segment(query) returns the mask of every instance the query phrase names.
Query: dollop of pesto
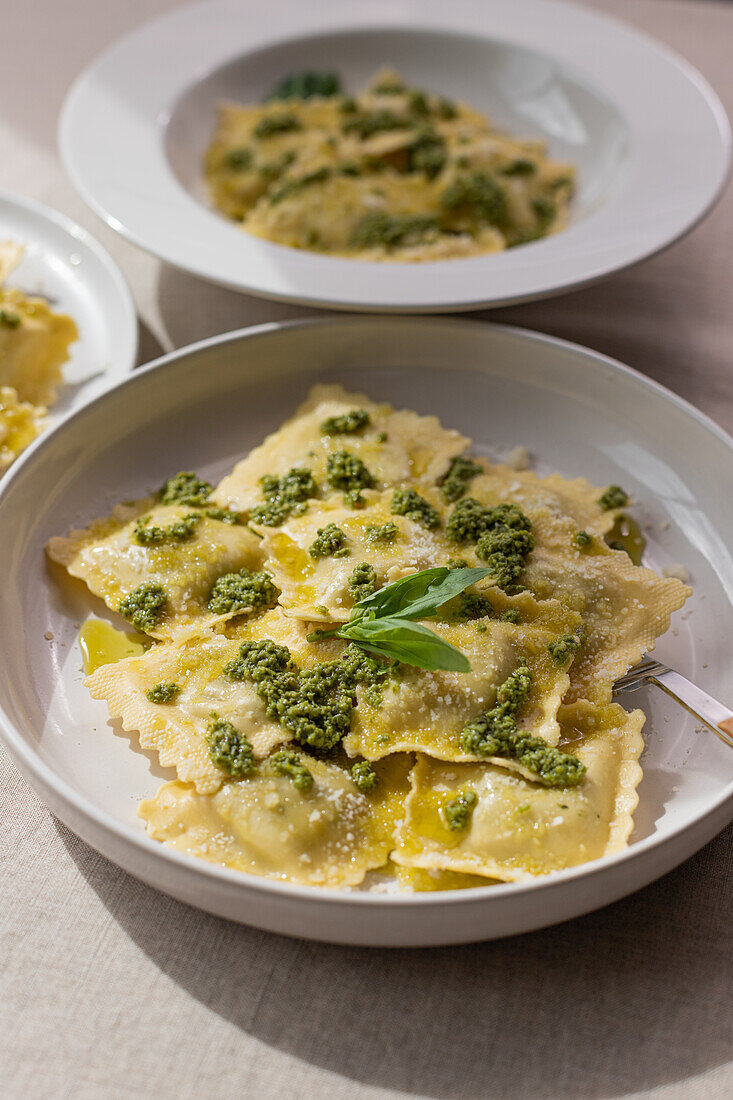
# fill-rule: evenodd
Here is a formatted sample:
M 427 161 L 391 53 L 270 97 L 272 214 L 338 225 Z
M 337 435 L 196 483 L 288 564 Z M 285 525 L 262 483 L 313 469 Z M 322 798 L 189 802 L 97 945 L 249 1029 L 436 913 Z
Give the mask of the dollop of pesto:
M 442 808 L 442 813 L 446 824 L 451 831 L 462 831 L 467 829 L 471 822 L 472 816 L 478 800 L 476 793 L 472 789 L 467 789 L 459 792 L 455 797 L 444 804 Z
M 476 546 L 476 554 L 481 560 L 485 561 L 493 582 L 504 591 L 510 592 L 515 589 L 523 571 L 526 557 L 535 546 L 535 539 L 532 533 L 520 528 L 502 526 L 486 532 L 480 537 Z
M 400 95 L 405 93 L 407 89 L 404 83 L 400 80 L 388 80 L 380 83 L 372 88 L 373 95 Z
M 257 505 L 252 509 L 250 517 L 253 521 L 266 526 L 278 526 L 285 522 L 291 515 L 299 515 L 306 511 L 308 500 L 318 495 L 318 486 L 309 469 L 302 467 L 295 467 L 280 478 L 273 475 L 266 475 L 259 480 L 264 498 L 264 503 Z
M 500 615 L 500 620 L 514 624 L 518 624 L 521 618 L 519 610 L 515 609 L 508 609 Z
M 271 755 L 270 762 L 276 775 L 290 778 L 295 788 L 302 792 L 308 791 L 312 788 L 314 780 L 311 771 L 303 764 L 299 754 L 290 750 L 281 750 Z
M 388 521 L 382 525 L 372 524 L 368 524 L 366 528 L 366 534 L 367 542 L 371 544 L 391 544 L 395 542 L 399 534 L 399 528 L 392 521 Z
M 452 502 L 456 501 L 463 496 L 472 480 L 482 472 L 481 467 L 470 458 L 462 457 L 455 457 L 451 462 L 450 467 L 440 483 L 441 492 L 445 500 Z
M 352 96 L 344 96 L 341 100 L 338 106 L 339 111 L 344 114 L 354 114 L 358 108 L 357 100 Z
M 566 633 L 554 641 L 548 644 L 547 649 L 556 664 L 560 666 L 564 665 L 575 655 L 582 645 L 585 639 L 583 634 L 577 635 Z
M 357 248 L 365 248 L 381 246 L 391 249 L 402 246 L 419 244 L 438 233 L 439 227 L 438 219 L 430 215 L 408 214 L 389 214 L 383 211 L 375 211 L 364 216 L 357 224 L 350 240 L 350 246 Z
M 532 208 L 538 220 L 540 232 L 545 232 L 557 217 L 557 206 L 554 200 L 546 196 L 540 196 L 532 201 Z
M 142 517 L 136 522 L 133 534 L 134 539 L 139 545 L 150 546 L 168 544 L 187 541 L 195 535 L 197 525 L 201 518 L 199 514 L 190 514 L 165 527 L 148 524 L 149 516 Z
M 155 629 L 163 615 L 167 602 L 167 595 L 165 591 L 160 585 L 151 582 L 147 582 L 138 586 L 123 599 L 118 606 L 118 612 L 141 632 L 149 632 Z
M 527 158 L 517 158 L 509 163 L 500 170 L 502 175 L 510 177 L 515 176 L 526 176 L 534 174 L 537 168 L 535 162 Z
M 407 171 L 412 172 L 423 172 L 428 179 L 434 179 L 443 169 L 447 160 L 447 146 L 445 140 L 431 127 L 425 127 L 416 136 L 414 140 L 407 149 Z
M 446 525 L 446 533 L 449 540 L 460 543 L 477 542 L 483 534 L 503 527 L 527 531 L 531 531 L 531 522 L 516 504 L 502 503 L 495 506 L 486 506 L 471 497 L 459 501 L 453 510 Z
M 351 768 L 351 776 L 354 783 L 361 793 L 368 793 L 374 790 L 378 786 L 379 779 L 370 762 L 363 760 L 354 763 Z
M 341 94 L 341 81 L 338 73 L 333 71 L 315 71 L 307 70 L 288 75 L 281 79 L 267 96 L 267 100 L 285 100 L 293 98 L 304 100 L 315 97 L 329 98 Z
M 592 544 L 594 537 L 584 530 L 581 530 L 576 533 L 573 540 L 575 544 L 579 549 L 583 549 Z
M 466 752 L 485 757 L 497 757 L 515 760 L 532 773 L 537 782 L 549 787 L 571 787 L 580 784 L 586 773 L 586 766 L 576 757 L 550 746 L 545 740 L 520 731 L 517 726 L 517 715 L 529 697 L 531 689 L 531 674 L 527 665 L 519 665 L 498 690 L 495 706 L 465 726 L 461 736 L 461 746 Z
M 320 433 L 327 436 L 343 434 L 354 434 L 361 431 L 371 424 L 371 418 L 369 412 L 363 409 L 353 409 L 346 413 L 330 417 L 323 421 L 320 426 Z
M 456 611 L 456 618 L 460 620 L 472 620 L 481 619 L 494 614 L 494 607 L 490 600 L 481 594 L 468 592 L 463 591 L 458 598 L 458 605 Z
M 207 727 L 206 737 L 210 758 L 214 764 L 234 779 L 243 778 L 253 774 L 256 769 L 253 747 L 245 736 L 230 722 L 221 718 L 212 710 Z
M 287 113 L 282 113 L 280 114 L 275 114 L 262 118 L 255 127 L 253 133 L 256 138 L 263 139 L 279 134 L 298 131 L 303 128 L 297 118 L 293 114 Z
M 265 572 L 251 572 L 243 568 L 241 571 L 225 574 L 218 578 L 212 588 L 208 604 L 208 610 L 214 614 L 239 613 L 245 611 L 258 611 L 274 606 L 277 601 L 279 590 L 274 584 L 269 574 Z
M 344 449 L 329 454 L 327 458 L 327 481 L 331 488 L 344 491 L 345 501 L 353 507 L 357 507 L 364 501 L 361 495 L 362 489 L 370 489 L 376 487 L 376 481 L 362 460 Z
M 350 551 L 346 544 L 348 540 L 343 530 L 332 522 L 322 528 L 318 528 L 316 538 L 309 548 L 309 554 L 313 560 L 330 556 L 339 557 L 349 556 Z
M 211 484 L 201 479 L 194 473 L 190 471 L 181 471 L 166 481 L 158 493 L 159 500 L 164 504 L 179 504 L 191 506 L 201 506 L 205 505 L 213 488 Z
M 380 684 L 390 673 L 390 667 L 366 654 L 356 646 L 349 645 L 341 659 L 320 664 L 306 670 L 299 670 L 293 661 L 288 648 L 268 640 L 243 643 L 237 658 L 224 667 L 224 676 L 230 680 L 251 682 L 265 706 L 268 717 L 279 722 L 297 742 L 318 751 L 328 751 L 334 748 L 349 731 L 358 685 L 365 685 L 372 703 L 380 694 Z
M 440 526 L 440 515 L 436 508 L 412 488 L 396 488 L 393 492 L 390 509 L 393 514 L 403 516 L 431 530 L 435 529 Z
M 482 223 L 499 227 L 506 226 L 508 221 L 508 206 L 505 191 L 497 182 L 484 172 L 475 172 L 470 174 L 459 175 L 440 195 L 440 204 L 443 210 L 452 214 L 469 216 Z
M 373 594 L 377 588 L 377 574 L 373 566 L 367 562 L 363 562 L 355 567 L 348 580 L 348 587 L 354 603 L 358 603 L 361 600 Z
M 149 689 L 146 693 L 146 698 L 151 702 L 157 704 L 167 704 L 172 702 L 181 691 L 181 686 L 174 682 L 160 682 Z
M 17 312 L 8 310 L 3 308 L 4 309 L 0 309 L 0 325 L 10 328 L 17 328 L 20 324 L 21 319 L 19 314 Z
M 222 161 L 226 167 L 238 171 L 243 171 L 251 168 L 253 164 L 254 158 L 252 150 L 246 147 L 238 147 L 227 150 Z
M 629 496 L 622 488 L 616 485 L 610 485 L 604 492 L 598 500 L 599 506 L 605 511 L 612 510 L 626 506 L 629 501 Z
M 332 177 L 334 172 L 330 166 L 323 166 L 301 176 L 289 179 L 269 197 L 270 204 L 275 205 L 287 198 L 299 193 L 311 185 L 324 182 Z
M 212 507 L 207 507 L 200 512 L 202 516 L 231 525 L 244 525 L 246 522 L 246 517 L 244 513 L 226 508 Z
M 362 141 L 378 133 L 397 130 L 410 129 L 414 127 L 415 121 L 409 115 L 399 114 L 386 108 L 357 114 L 353 117 L 347 119 L 342 125 L 342 131 L 346 134 L 354 133 Z

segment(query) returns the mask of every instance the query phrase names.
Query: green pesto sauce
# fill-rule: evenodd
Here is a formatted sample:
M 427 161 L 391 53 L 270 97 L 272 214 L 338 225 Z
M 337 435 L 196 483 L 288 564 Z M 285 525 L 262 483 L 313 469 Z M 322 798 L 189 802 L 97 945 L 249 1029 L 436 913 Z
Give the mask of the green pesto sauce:
M 543 740 L 518 730 L 516 719 L 519 711 L 529 698 L 531 687 L 531 674 L 527 665 L 520 665 L 499 688 L 495 705 L 483 715 L 466 725 L 461 736 L 461 745 L 465 752 L 485 757 L 497 757 L 515 760 L 534 774 L 537 782 L 549 787 L 567 787 L 579 785 L 586 772 L 586 767 L 575 757 L 550 746 Z
M 190 471 L 182 471 L 167 480 L 157 494 L 162 504 L 179 504 L 191 506 L 201 506 L 205 505 L 213 488 L 211 484 L 201 479 L 194 473 Z
M 370 414 L 365 409 L 353 409 L 347 413 L 330 417 L 323 421 L 320 426 L 320 433 L 327 436 L 343 434 L 356 434 L 371 424 Z
M 252 746 L 245 736 L 238 731 L 232 723 L 220 717 L 212 710 L 207 727 L 206 738 L 212 762 L 231 777 L 237 779 L 252 775 L 256 769 Z
M 309 769 L 303 764 L 299 755 L 291 750 L 281 750 L 271 755 L 270 760 L 271 765 L 276 775 L 290 778 L 295 788 L 302 792 L 310 790 L 313 785 L 313 776 Z
M 180 692 L 181 688 L 177 683 L 171 682 L 160 682 L 146 692 L 146 696 L 149 701 L 156 704 L 167 704 L 172 702 Z
M 464 592 L 458 597 L 458 605 L 456 610 L 455 617 L 460 620 L 474 620 L 483 618 L 494 615 L 494 607 L 490 600 L 484 596 L 477 593 Z
M 270 204 L 275 205 L 294 194 L 298 194 L 311 185 L 324 182 L 333 177 L 334 171 L 330 166 L 324 166 L 298 177 L 286 180 L 284 184 L 269 197 Z
M 438 113 L 440 118 L 447 121 L 455 119 L 458 115 L 458 111 L 454 103 L 450 100 L 446 98 L 440 98 L 438 104 Z
M 440 195 L 440 204 L 445 213 L 472 217 L 481 223 L 499 227 L 506 226 L 509 215 L 505 190 L 485 172 L 475 172 L 469 175 L 459 175 Z
M 345 450 L 330 453 L 327 458 L 327 482 L 331 488 L 344 491 L 344 501 L 354 507 L 358 507 L 363 503 L 362 490 L 374 488 L 376 484 L 375 479 L 361 459 Z
M 476 793 L 470 789 L 459 792 L 455 797 L 444 804 L 442 808 L 442 813 L 446 824 L 451 831 L 462 831 L 467 829 L 471 822 L 472 816 L 478 800 Z
M 459 456 L 453 459 L 447 472 L 440 483 L 441 493 L 446 501 L 453 502 L 462 497 L 471 481 L 481 472 L 481 467 L 471 459 Z
M 291 515 L 299 515 L 306 511 L 308 500 L 316 496 L 318 492 L 318 486 L 309 469 L 300 467 L 292 469 L 280 478 L 273 475 L 265 475 L 259 482 L 265 499 L 263 503 L 255 506 L 252 510 L 250 517 L 253 521 L 266 526 L 278 526 L 285 522 Z
M 265 572 L 251 572 L 243 568 L 241 571 L 225 574 L 217 579 L 211 590 L 208 606 L 209 611 L 215 614 L 237 613 L 245 611 L 262 610 L 274 606 L 280 591 L 274 584 L 269 574 Z
M 147 582 L 140 585 L 127 595 L 118 606 L 118 612 L 141 632 L 149 632 L 155 629 L 163 615 L 167 602 L 167 594 L 161 586 L 151 582 Z
M 402 81 L 396 80 L 385 81 L 380 84 L 373 87 L 372 92 L 376 95 L 399 95 L 404 94 L 407 90 L 405 85 Z
M 342 131 L 346 134 L 355 134 L 359 139 L 364 140 L 378 133 L 397 130 L 410 129 L 414 127 L 416 121 L 408 115 L 399 114 L 386 108 L 357 114 L 352 118 L 347 119 L 342 125 Z
M 396 488 L 393 493 L 390 510 L 393 514 L 403 516 L 431 530 L 435 529 L 440 526 L 440 516 L 436 508 L 420 495 L 412 488 Z
M 531 532 L 519 528 L 502 526 L 486 532 L 480 537 L 476 546 L 476 555 L 485 562 L 494 583 L 506 592 L 511 592 L 516 588 L 524 568 L 526 558 L 535 545 L 535 538 Z
M 141 517 L 136 523 L 133 534 L 135 541 L 139 544 L 144 546 L 168 544 L 187 541 L 195 535 L 196 527 L 202 516 L 195 514 L 190 514 L 165 527 L 148 524 L 149 516 Z
M 540 232 L 545 232 L 557 217 L 557 206 L 554 200 L 548 197 L 541 196 L 532 201 L 532 208 L 538 220 Z
M 9 328 L 17 328 L 20 324 L 21 319 L 18 313 L 4 309 L 0 309 L 0 324 Z
M 363 562 L 355 567 L 348 580 L 348 587 L 354 603 L 366 598 L 374 593 L 377 588 L 377 574 L 373 566 L 367 562 Z
M 268 718 L 279 722 L 297 742 L 316 750 L 329 751 L 349 732 L 353 710 L 356 703 L 356 690 L 359 683 L 366 686 L 374 703 L 381 697 L 381 683 L 390 673 L 389 666 L 368 656 L 356 646 L 348 646 L 341 659 L 316 665 L 312 669 L 300 670 L 292 660 L 289 649 L 270 640 L 243 643 L 237 657 L 224 667 L 224 676 L 229 680 L 251 682 L 265 706 Z
M 285 100 L 293 98 L 303 100 L 315 97 L 329 98 L 341 94 L 341 81 L 338 73 L 333 71 L 315 71 L 307 70 L 287 75 L 278 82 L 267 97 L 267 101 L 276 100 Z
M 202 516 L 231 525 L 244 525 L 246 522 L 246 517 L 244 513 L 225 508 L 213 507 L 207 507 L 200 512 Z
M 583 635 L 575 635 L 567 633 L 547 645 L 547 649 L 556 664 L 560 666 L 565 665 L 577 652 L 583 643 L 584 639 Z
M 236 171 L 241 171 L 250 169 L 253 165 L 254 156 L 251 149 L 244 147 L 238 147 L 227 150 L 223 159 L 224 166 Z
M 598 503 L 604 511 L 625 507 L 629 501 L 629 496 L 622 488 L 616 485 L 610 485 L 604 492 L 598 500 Z
M 423 243 L 426 239 L 436 236 L 439 230 L 438 220 L 432 215 L 406 214 L 391 214 L 381 211 L 376 211 L 366 215 L 358 221 L 350 240 L 350 246 L 357 248 L 367 248 L 381 246 L 390 249 Z
M 458 501 L 450 516 L 446 528 L 446 533 L 449 540 L 460 543 L 477 542 L 482 535 L 490 531 L 501 528 L 510 528 L 531 532 L 531 524 L 528 518 L 517 505 L 504 503 L 492 507 L 483 505 L 471 497 Z
M 514 624 L 518 624 L 521 618 L 519 610 L 515 609 L 507 609 L 500 617 L 501 621 L 508 622 Z
M 361 793 L 369 793 L 377 787 L 379 781 L 378 777 L 371 764 L 367 760 L 355 762 L 351 768 L 351 778 Z
M 399 528 L 392 521 L 388 521 L 381 525 L 375 524 L 368 524 L 366 527 L 366 534 L 367 542 L 371 544 L 391 544 L 395 542 L 399 534 Z
M 517 158 L 501 169 L 501 174 L 508 177 L 517 176 L 526 176 L 534 174 L 538 168 L 535 162 L 527 158 Z
M 256 138 L 263 139 L 279 134 L 298 131 L 303 128 L 295 116 L 289 113 L 282 113 L 280 114 L 274 114 L 261 119 L 254 129 L 253 133 Z
M 428 179 L 434 179 L 443 169 L 447 160 L 447 146 L 445 140 L 431 127 L 425 127 L 416 135 L 415 139 L 407 149 L 407 161 L 406 166 L 408 172 L 423 172 Z
M 347 537 L 343 530 L 332 522 L 322 528 L 318 528 L 316 538 L 309 548 L 309 554 L 313 559 L 317 559 L 331 556 L 338 557 L 348 556 L 350 552 L 347 546 Z
M 339 111 L 345 114 L 355 114 L 358 108 L 358 104 L 355 98 L 351 96 L 346 96 L 341 99 L 338 107 Z
M 593 541 L 593 537 L 587 532 L 583 530 L 577 532 L 573 540 L 575 544 L 579 549 L 583 549 L 591 545 Z

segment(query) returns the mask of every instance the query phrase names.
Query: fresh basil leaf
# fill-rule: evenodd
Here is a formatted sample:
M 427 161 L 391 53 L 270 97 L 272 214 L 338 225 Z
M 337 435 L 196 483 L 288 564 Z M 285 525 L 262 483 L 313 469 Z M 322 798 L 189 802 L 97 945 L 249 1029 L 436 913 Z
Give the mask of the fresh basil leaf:
M 489 575 L 489 569 L 464 567 L 455 569 L 447 567 L 436 567 L 412 574 L 379 590 L 355 605 L 353 619 L 359 619 L 365 611 L 372 611 L 380 618 L 385 616 L 406 619 L 426 618 L 433 614 L 444 604 L 459 594 L 466 588 Z
M 345 624 L 339 632 L 340 636 L 376 653 L 416 667 L 432 671 L 442 670 L 460 672 L 468 672 L 471 668 L 470 663 L 461 651 L 422 625 L 405 619 L 382 617 Z

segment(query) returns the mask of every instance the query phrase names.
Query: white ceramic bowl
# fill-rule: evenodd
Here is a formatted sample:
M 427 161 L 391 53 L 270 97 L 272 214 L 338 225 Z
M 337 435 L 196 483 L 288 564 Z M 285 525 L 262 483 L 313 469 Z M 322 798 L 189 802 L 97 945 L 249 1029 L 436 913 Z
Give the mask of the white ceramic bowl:
M 138 323 L 131 295 L 123 276 L 109 255 L 89 232 L 64 215 L 40 203 L 0 190 L 0 241 L 11 240 L 25 246 L 21 262 L 8 278 L 8 284 L 29 293 L 46 295 L 55 310 L 69 314 L 77 324 L 79 338 L 70 346 L 70 358 L 62 368 L 63 384 L 59 389 L 58 399 L 51 409 L 51 423 L 78 407 L 129 373 L 135 366 L 138 342 Z
M 105 53 L 74 85 L 63 108 L 59 134 L 63 163 L 83 197 L 112 227 L 171 264 L 223 285 L 271 298 L 347 309 L 410 312 L 469 309 L 537 298 L 589 283 L 654 253 L 691 228 L 715 201 L 727 175 L 730 153 L 730 129 L 721 104 L 703 78 L 680 57 L 640 33 L 595 12 L 551 0 L 403 0 L 399 5 L 382 0 L 321 0 L 317 5 L 271 0 L 265 5 L 218 0 L 174 11 L 139 30 Z M 214 128 L 217 104 L 223 99 L 258 102 L 281 74 L 305 68 L 337 68 L 350 88 L 358 88 L 384 62 L 397 67 L 410 82 L 471 102 L 515 134 L 546 139 L 552 154 L 579 166 L 579 188 L 568 229 L 550 238 L 488 256 L 423 264 L 379 263 L 332 258 L 280 246 L 251 236 L 207 207 L 201 184 L 201 159 Z
M 440 414 L 445 424 L 465 430 L 484 453 L 499 454 L 519 443 L 529 447 L 544 469 L 625 485 L 641 503 L 634 513 L 649 526 L 647 560 L 656 568 L 683 561 L 690 571 L 696 594 L 658 648 L 660 655 L 730 705 L 733 701 L 726 641 L 733 635 L 733 518 L 730 505 L 733 441 L 684 402 L 632 370 L 583 348 L 521 330 L 470 322 L 389 318 L 320 320 L 263 326 L 212 339 L 160 359 L 74 415 L 31 448 L 0 488 L 0 556 L 4 581 L 0 594 L 0 732 L 15 762 L 54 812 L 91 845 L 141 879 L 195 906 L 274 931 L 342 943 L 411 946 L 485 939 L 533 929 L 586 912 L 629 893 L 669 870 L 706 842 L 733 817 L 733 756 L 712 734 L 696 732 L 690 716 L 661 695 L 639 693 L 632 701 L 647 710 L 645 769 L 631 847 L 622 854 L 527 883 L 412 896 L 325 891 L 268 882 L 174 853 L 148 838 L 135 812 L 138 798 L 150 796 L 168 774 L 107 719 L 104 705 L 90 699 L 81 682 L 78 625 L 91 609 L 109 615 L 78 583 L 61 588 L 47 570 L 42 546 L 49 537 L 105 513 L 116 500 L 139 496 L 181 467 L 216 478 L 289 414 L 315 380 L 337 380 L 394 403 Z

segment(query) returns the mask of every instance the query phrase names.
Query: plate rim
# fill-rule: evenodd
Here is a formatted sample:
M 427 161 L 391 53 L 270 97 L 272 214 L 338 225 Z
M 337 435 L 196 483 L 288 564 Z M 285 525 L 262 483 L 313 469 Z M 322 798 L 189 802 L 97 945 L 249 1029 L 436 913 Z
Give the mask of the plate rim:
M 496 884 L 467 890 L 385 895 L 283 883 L 221 867 L 169 849 L 111 815 L 77 793 L 46 764 L 12 722 L 0 698 L 0 736 L 15 764 L 48 806 L 62 804 L 63 810 L 54 809 L 66 822 L 82 817 L 95 835 L 100 831 L 111 844 L 120 843 L 154 868 L 158 859 L 177 868 L 194 883 L 200 876 L 244 897 L 248 895 L 300 902 L 392 910 L 423 906 L 430 908 L 487 903 L 498 895 Z M 711 803 L 691 821 L 675 826 L 663 837 L 651 834 L 620 852 L 531 880 L 499 884 L 503 900 L 550 891 L 587 877 L 612 873 L 614 868 L 638 862 L 657 850 L 665 849 L 685 834 L 697 833 L 695 849 L 654 876 L 648 882 L 672 869 L 714 836 L 733 816 L 733 777 Z M 260 337 L 285 329 L 373 324 L 426 324 L 416 318 L 310 317 L 263 323 L 204 339 L 162 355 L 126 377 L 65 418 L 26 450 L 0 485 L 0 507 L 9 487 L 70 419 L 90 412 L 94 404 L 116 400 L 117 390 L 139 384 L 150 372 L 175 371 L 178 360 L 214 346 Z M 588 358 L 596 368 L 603 366 L 623 376 L 627 381 L 649 391 L 689 415 L 727 447 L 733 457 L 733 437 L 684 398 L 618 360 L 576 342 L 511 325 L 482 320 L 436 318 L 427 323 L 445 328 L 472 324 L 530 342 L 552 345 Z M 73 832 L 99 851 L 97 843 L 71 824 Z M 707 831 L 712 818 L 717 818 L 713 833 Z M 114 854 L 108 856 L 111 861 L 123 866 Z M 163 892 L 174 893 L 162 885 Z
M 139 350 L 139 327 L 137 313 L 131 290 L 121 269 L 108 251 L 91 232 L 68 215 L 37 199 L 0 187 L 0 211 L 4 205 L 15 207 L 37 219 L 50 223 L 89 251 L 102 266 L 116 296 L 122 322 L 119 333 L 114 333 L 108 366 L 101 373 L 100 384 L 105 389 L 125 380 L 134 371 Z M 104 391 L 100 390 L 89 401 L 95 399 Z M 109 386 L 103 384 L 108 375 L 110 377 Z M 52 416 L 54 411 L 52 406 L 50 410 Z
M 559 12 L 565 18 L 626 39 L 657 58 L 692 105 L 694 96 L 714 124 L 716 142 L 709 142 L 710 172 L 715 172 L 681 218 L 653 241 L 626 247 L 618 257 L 599 256 L 579 241 L 574 242 L 574 250 L 583 253 L 580 261 L 566 257 L 569 271 L 561 276 L 533 274 L 530 289 L 511 288 L 511 281 L 522 277 L 521 272 L 509 270 L 509 292 L 500 287 L 498 275 L 487 298 L 474 290 L 484 280 L 488 288 L 492 276 L 491 255 L 452 260 L 436 261 L 423 265 L 379 264 L 315 254 L 254 238 L 268 263 L 257 265 L 254 253 L 238 266 L 229 257 L 234 250 L 202 256 L 200 242 L 207 228 L 216 235 L 223 219 L 189 193 L 176 178 L 164 158 L 163 192 L 197 233 L 199 256 L 194 258 L 168 234 L 156 239 L 118 209 L 115 215 L 107 196 L 101 196 L 78 140 L 86 102 L 108 67 L 162 29 L 173 30 L 195 17 L 231 7 L 229 0 L 207 0 L 178 7 L 136 28 L 98 55 L 73 83 L 64 100 L 58 123 L 58 147 L 66 172 L 82 198 L 99 217 L 136 246 L 183 271 L 229 289 L 271 300 L 336 310 L 398 314 L 456 312 L 495 308 L 546 298 L 588 286 L 660 253 L 693 230 L 717 203 L 730 176 L 733 144 L 730 122 L 719 96 L 705 77 L 687 59 L 646 32 L 615 17 L 562 0 L 530 0 L 537 10 Z M 372 4 L 357 0 L 346 15 L 325 27 L 322 14 L 312 14 L 309 22 L 285 33 L 278 29 L 268 29 L 263 39 L 258 9 L 246 17 L 257 30 L 254 50 L 312 34 L 372 30 L 414 30 L 419 20 L 420 30 L 448 33 L 449 29 L 436 20 L 434 2 L 418 10 L 414 3 L 400 6 L 399 19 L 375 21 Z M 445 285 L 451 274 L 465 270 L 464 287 L 471 285 L 472 291 L 458 290 L 459 275 L 452 277 L 456 287 L 434 299 L 406 294 L 401 301 L 393 286 L 379 291 L 380 273 L 392 267 L 404 275 L 406 267 L 431 269 L 435 276 L 430 285 Z M 164 111 L 208 73 L 247 51 L 232 54 L 221 35 L 214 60 L 210 55 L 193 80 L 179 80 Z M 544 265 L 552 267 L 563 260 L 563 241 L 573 227 L 530 246 L 545 249 Z M 477 34 L 486 36 L 478 0 L 455 0 Z M 581 75 L 587 75 L 570 54 L 558 55 L 556 44 L 544 52 Z M 538 51 L 535 41 L 502 35 L 501 22 L 492 37 Z M 165 119 L 144 117 L 147 130 L 160 129 Z M 456 36 L 469 32 L 464 20 L 452 30 Z M 330 276 L 332 290 L 312 290 Z M 310 270 L 296 271 L 298 264 L 314 265 Z M 639 126 L 638 117 L 626 118 L 629 124 Z M 339 263 L 338 291 L 334 266 Z M 270 267 L 266 277 L 256 273 Z M 255 273 L 243 277 L 239 269 Z M 371 287 L 358 285 L 371 280 Z

